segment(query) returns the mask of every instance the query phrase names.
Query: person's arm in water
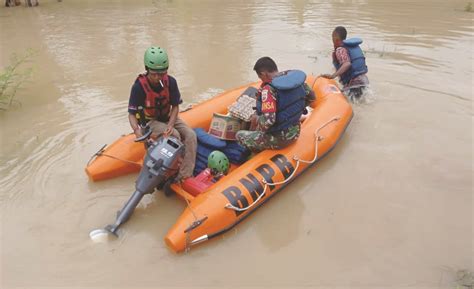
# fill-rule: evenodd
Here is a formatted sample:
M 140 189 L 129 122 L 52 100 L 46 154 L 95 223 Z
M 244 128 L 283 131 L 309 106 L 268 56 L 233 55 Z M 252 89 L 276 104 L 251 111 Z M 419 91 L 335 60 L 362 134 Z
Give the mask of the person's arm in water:
M 351 67 L 351 61 L 347 49 L 343 48 L 344 47 L 340 47 L 335 50 L 333 57 L 339 63 L 341 63 L 341 65 L 337 71 L 332 74 L 323 74 L 319 76 L 326 78 L 333 79 L 340 76 L 350 69 Z
M 344 62 L 337 71 L 332 74 L 322 74 L 321 77 L 332 79 L 333 79 L 340 76 L 350 69 L 351 65 L 351 63 L 349 62 Z

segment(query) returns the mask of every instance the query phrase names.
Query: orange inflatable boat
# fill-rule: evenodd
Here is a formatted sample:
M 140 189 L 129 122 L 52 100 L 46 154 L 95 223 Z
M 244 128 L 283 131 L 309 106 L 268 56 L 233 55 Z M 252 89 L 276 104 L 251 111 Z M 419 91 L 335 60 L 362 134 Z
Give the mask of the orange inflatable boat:
M 198 195 L 187 191 L 180 185 L 174 184 L 169 188 L 186 201 L 187 207 L 166 235 L 165 242 L 173 252 L 182 252 L 192 246 L 210 239 L 228 231 L 253 212 L 333 148 L 342 136 L 353 116 L 352 108 L 333 80 L 308 76 L 306 82 L 316 92 L 317 100 L 313 105 L 311 112 L 302 123 L 300 137 L 296 142 L 281 150 L 266 150 L 259 153 L 239 166 L 232 166 L 231 171 Z M 145 154 L 144 144 L 135 143 L 133 133 L 121 137 L 115 143 L 99 151 L 85 169 L 92 181 L 102 180 L 139 171 Z M 257 88 L 260 83 L 253 83 L 223 93 L 202 103 L 196 105 L 184 112 L 180 113 L 180 117 L 191 127 L 208 130 L 214 113 L 226 114 L 230 105 L 250 86 Z

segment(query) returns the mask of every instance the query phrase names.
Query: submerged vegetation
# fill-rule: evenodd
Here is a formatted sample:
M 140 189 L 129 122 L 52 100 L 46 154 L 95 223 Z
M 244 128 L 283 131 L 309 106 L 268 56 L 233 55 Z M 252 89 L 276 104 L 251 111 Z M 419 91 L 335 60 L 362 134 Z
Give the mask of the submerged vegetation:
M 464 9 L 464 11 L 469 12 L 474 12 L 474 10 L 472 6 L 472 2 L 468 2 L 470 3 L 467 3 Z
M 10 60 L 10 64 L 0 71 L 0 110 L 7 110 L 15 104 L 19 105 L 20 103 L 14 99 L 17 91 L 20 87 L 23 84 L 31 77 L 33 70 L 33 66 L 25 67 L 25 64 L 30 62 L 32 57 L 36 54 L 36 51 L 32 49 L 29 49 L 21 55 L 13 54 Z
M 474 287 L 474 274 L 471 272 L 467 270 L 458 270 L 456 273 L 456 289 L 473 289 Z

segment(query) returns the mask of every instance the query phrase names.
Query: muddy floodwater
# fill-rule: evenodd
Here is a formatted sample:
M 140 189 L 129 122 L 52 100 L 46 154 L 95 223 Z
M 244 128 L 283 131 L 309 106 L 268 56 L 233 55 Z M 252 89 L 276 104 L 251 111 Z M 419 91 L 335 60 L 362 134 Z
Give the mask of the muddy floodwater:
M 35 53 L 23 67 L 34 67 L 32 77 L 18 90 L 12 108 L 0 112 L 0 288 L 365 288 L 468 288 L 460 273 L 473 272 L 473 102 L 473 17 L 467 1 L 413 0 L 392 1 L 378 0 L 247 0 L 243 1 L 205 0 L 119 1 L 41 0 L 38 7 L 0 7 L 0 68 L 6 68 L 13 54 L 32 49 Z M 131 86 L 137 75 L 143 71 L 143 52 L 151 45 L 161 45 L 170 52 L 170 72 L 177 80 L 185 105 L 199 102 L 226 90 L 258 80 L 252 68 L 258 57 L 271 56 L 282 70 L 296 68 L 315 75 L 331 72 L 332 28 L 344 24 L 350 36 L 361 36 L 369 68 L 370 90 L 363 100 L 353 104 L 354 118 L 335 150 L 228 233 L 178 256 L 167 249 L 162 239 L 186 206 L 178 197 L 167 198 L 160 192 L 146 196 L 116 242 L 96 244 L 89 239 L 89 232 L 113 221 L 116 212 L 133 192 L 136 174 L 96 183 L 89 181 L 84 171 L 87 161 L 100 147 L 131 131 L 127 117 L 127 105 Z

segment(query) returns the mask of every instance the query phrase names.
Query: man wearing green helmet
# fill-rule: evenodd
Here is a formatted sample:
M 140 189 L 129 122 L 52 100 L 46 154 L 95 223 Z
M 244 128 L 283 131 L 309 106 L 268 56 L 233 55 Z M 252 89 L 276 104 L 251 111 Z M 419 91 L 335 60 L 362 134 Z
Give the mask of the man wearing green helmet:
M 146 124 L 153 130 L 152 138 L 156 138 L 160 135 L 168 136 L 172 135 L 177 138 L 183 141 L 185 148 L 185 153 L 183 162 L 176 180 L 179 181 L 192 176 L 195 163 L 197 142 L 195 133 L 187 124 L 178 117 L 179 105 L 182 101 L 176 79 L 168 74 L 169 61 L 167 53 L 164 49 L 160 47 L 152 46 L 145 51 L 144 57 L 145 73 L 138 76 L 133 85 L 131 91 L 128 108 L 129 116 L 129 121 L 135 135 L 139 137 L 143 135 L 142 127 Z

